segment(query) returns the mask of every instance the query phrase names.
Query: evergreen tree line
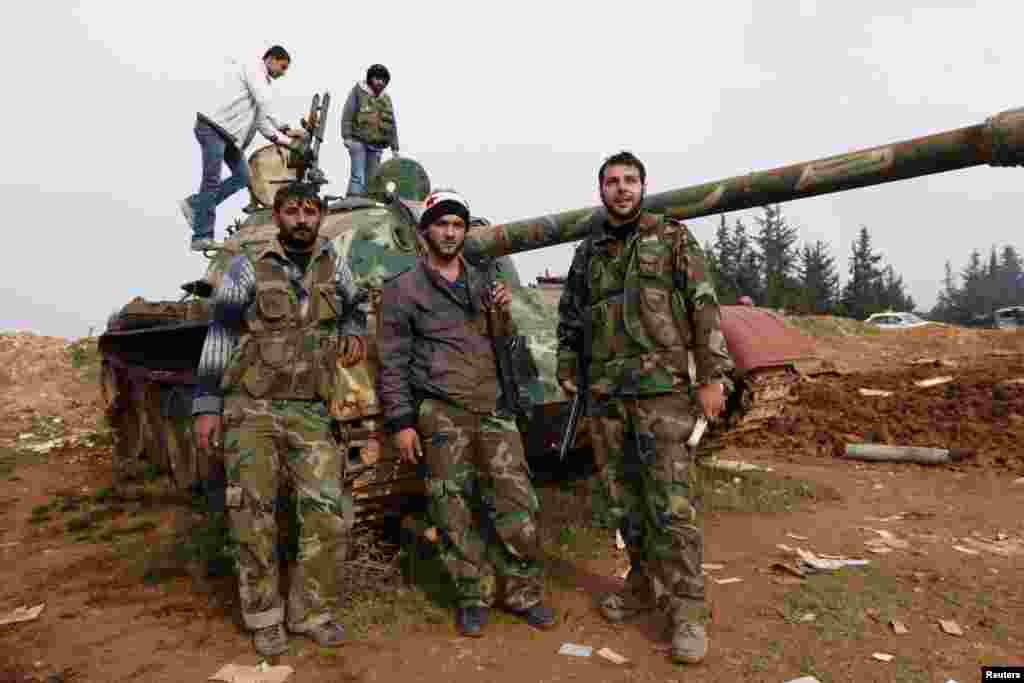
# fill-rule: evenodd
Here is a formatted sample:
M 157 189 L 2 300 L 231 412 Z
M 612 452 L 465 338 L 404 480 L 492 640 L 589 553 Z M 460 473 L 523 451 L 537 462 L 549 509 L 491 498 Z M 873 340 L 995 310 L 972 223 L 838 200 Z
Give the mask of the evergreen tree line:
M 861 319 L 881 310 L 911 311 L 916 307 L 905 288 L 903 278 L 875 252 L 868 229 L 862 226 L 847 261 L 847 282 L 840 288 L 838 266 L 826 242 L 819 240 L 811 244 L 798 244 L 797 229 L 788 223 L 778 205 L 762 207 L 762 215 L 754 218 L 755 225 L 753 231 L 739 218 L 730 226 L 722 215 L 713 241 L 705 245 L 708 267 L 714 277 L 721 304 L 735 304 L 740 296 L 749 296 L 759 306 L 805 313 L 839 315 Z
M 1009 306 L 1024 305 L 1024 263 L 1014 246 L 1008 245 L 999 250 L 993 245 L 986 261 L 979 250 L 972 251 L 966 265 L 957 277 L 954 273 L 950 261 L 946 262 L 942 288 L 931 314 L 934 319 L 964 325 L 968 325 L 989 322 L 994 310 Z

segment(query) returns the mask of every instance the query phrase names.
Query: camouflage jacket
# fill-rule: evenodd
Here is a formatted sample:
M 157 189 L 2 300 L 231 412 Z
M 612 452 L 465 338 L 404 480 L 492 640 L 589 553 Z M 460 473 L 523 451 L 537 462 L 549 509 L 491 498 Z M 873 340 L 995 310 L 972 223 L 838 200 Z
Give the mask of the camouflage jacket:
M 500 391 L 497 364 L 493 342 L 488 329 L 488 315 L 485 309 L 489 283 L 487 273 L 462 260 L 466 298 L 461 298 L 450 283 L 424 262 L 388 282 L 382 290 L 381 313 L 381 329 L 377 340 L 380 365 L 378 376 L 378 395 L 384 420 L 384 430 L 393 433 L 416 424 L 419 401 L 426 397 L 438 398 L 474 412 L 484 413 L 496 410 Z M 501 334 L 511 337 L 515 333 L 510 316 L 500 315 Z
M 274 357 L 305 350 L 322 353 L 308 348 L 312 337 L 308 334 L 302 338 L 303 348 L 289 350 L 274 341 L 293 335 L 293 331 L 280 330 L 281 334 L 252 333 L 254 327 L 267 326 L 254 321 L 267 315 L 257 315 L 259 307 L 272 319 L 290 309 L 293 326 L 306 328 L 321 327 L 315 334 L 336 340 L 342 336 L 366 336 L 368 305 L 365 297 L 355 283 L 346 260 L 339 257 L 332 242 L 321 237 L 305 272 L 288 258 L 278 241 L 274 240 L 259 252 L 250 255 L 243 253 L 233 259 L 214 294 L 212 315 L 198 368 L 198 383 L 192 414 L 221 413 L 223 406 L 223 384 L 245 383 L 248 390 L 271 396 L 283 392 L 296 395 L 308 393 L 304 385 L 322 381 L 316 376 L 298 381 L 300 366 L 293 357 L 278 363 Z M 281 369 L 291 375 L 288 389 L 282 387 L 281 377 L 264 376 L 247 379 L 247 364 L 255 355 L 263 358 L 268 366 Z M 328 349 L 335 348 L 333 344 L 321 344 L 318 337 L 316 346 Z M 318 272 L 326 262 L 334 265 L 325 272 Z M 264 344 L 259 344 L 258 335 L 267 337 Z M 242 348 L 240 342 L 253 340 Z M 254 355 L 257 345 L 263 347 Z
M 689 352 L 693 353 L 696 384 L 726 382 L 734 366 L 721 331 L 718 302 L 699 245 L 684 225 L 644 212 L 633 225 L 612 230 L 602 221 L 577 248 L 559 305 L 558 346 L 558 378 L 577 380 L 577 365 L 581 357 L 588 366 L 587 380 L 593 392 L 610 395 L 645 395 L 672 392 L 689 384 Z
M 355 84 L 350 93 L 343 108 L 341 123 L 342 139 L 354 139 L 379 147 L 388 147 L 397 152 L 399 148 L 397 121 L 390 95 L 386 93 L 376 96 L 365 82 Z

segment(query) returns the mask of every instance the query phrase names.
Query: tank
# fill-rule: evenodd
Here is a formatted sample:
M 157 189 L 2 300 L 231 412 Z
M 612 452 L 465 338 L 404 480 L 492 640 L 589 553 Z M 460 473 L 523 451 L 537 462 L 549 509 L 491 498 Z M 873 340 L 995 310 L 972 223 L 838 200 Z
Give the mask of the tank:
M 299 151 L 284 155 L 272 145 L 251 155 L 253 202 L 231 230 L 223 250 L 212 254 L 206 274 L 182 285 L 185 294 L 179 302 L 155 302 L 135 298 L 112 317 L 100 341 L 103 364 L 102 380 L 109 421 L 115 431 L 115 483 L 136 475 L 147 463 L 169 472 L 176 485 L 185 489 L 216 476 L 217 458 L 193 448 L 189 410 L 198 361 L 210 313 L 209 300 L 231 258 L 276 236 L 268 205 L 278 183 L 302 175 L 326 182 L 315 162 L 324 126 L 312 125 L 314 132 Z M 677 219 L 704 216 L 981 165 L 1010 166 L 1024 162 L 1024 108 L 995 115 L 981 124 L 863 150 L 650 195 L 644 208 Z M 519 423 L 531 459 L 556 454 L 569 403 L 555 381 L 558 278 L 542 277 L 539 286 L 522 286 L 509 255 L 584 238 L 604 209 L 591 207 L 496 225 L 474 216 L 466 248 L 466 257 L 479 265 L 498 259 L 501 272 L 513 289 L 512 316 L 525 336 L 541 376 L 529 389 L 535 404 L 533 414 Z M 385 161 L 371 180 L 371 196 L 364 198 L 330 197 L 321 233 L 334 241 L 360 283 L 370 291 L 370 337 L 376 336 L 381 284 L 414 264 L 418 246 L 415 226 L 431 184 L 425 170 L 411 158 Z M 813 343 L 773 312 L 749 306 L 723 306 L 722 328 L 737 365 L 737 392 L 730 398 L 727 415 L 711 433 L 753 428 L 784 410 L 803 371 L 815 363 Z M 374 525 L 401 513 L 404 505 L 424 491 L 414 467 L 400 464 L 390 442 L 381 435 L 375 384 L 377 365 L 376 346 L 371 342 L 366 362 L 344 370 L 330 410 L 349 439 L 349 480 L 353 487 L 358 524 Z M 315 100 L 309 121 L 325 120 L 325 99 Z M 584 420 L 576 434 L 576 446 L 586 447 L 587 431 Z

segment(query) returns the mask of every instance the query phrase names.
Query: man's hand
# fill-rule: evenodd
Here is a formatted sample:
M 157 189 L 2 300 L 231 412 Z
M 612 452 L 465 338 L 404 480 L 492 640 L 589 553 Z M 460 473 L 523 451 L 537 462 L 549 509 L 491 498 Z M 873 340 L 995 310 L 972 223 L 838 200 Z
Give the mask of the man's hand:
M 491 306 L 495 309 L 505 313 L 509 309 L 512 298 L 511 292 L 508 286 L 504 283 L 496 283 L 493 287 L 491 293 Z
M 394 437 L 396 446 L 399 451 L 400 460 L 407 463 L 414 464 L 418 464 L 422 451 L 420 441 L 417 431 L 413 427 L 408 427 L 396 433 Z
M 223 423 L 221 414 L 209 413 L 205 413 L 196 416 L 194 420 L 194 430 L 197 441 L 197 445 L 200 450 L 220 449 L 222 443 Z
M 575 396 L 578 391 L 578 387 L 574 381 L 570 379 L 561 379 L 559 383 L 564 392 L 571 397 Z
M 359 336 L 350 335 L 342 338 L 339 347 L 339 359 L 342 367 L 350 367 L 357 364 L 365 358 L 366 344 L 365 340 Z
M 699 387 L 697 393 L 698 400 L 705 416 L 710 419 L 718 417 L 724 409 L 725 405 L 724 386 L 722 383 L 713 383 Z

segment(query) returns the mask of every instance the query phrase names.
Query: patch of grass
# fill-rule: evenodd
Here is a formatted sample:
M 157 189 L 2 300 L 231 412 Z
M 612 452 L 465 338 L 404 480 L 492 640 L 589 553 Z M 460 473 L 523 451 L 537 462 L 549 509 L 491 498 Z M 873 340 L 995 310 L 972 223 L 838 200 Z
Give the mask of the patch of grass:
M 892 663 L 894 668 L 892 680 L 896 683 L 927 683 L 930 679 L 929 675 L 927 671 L 918 667 L 913 661 L 906 658 L 897 656 Z
M 14 477 L 14 472 L 19 465 L 28 465 L 46 462 L 48 459 L 46 455 L 34 453 L 30 451 L 13 448 L 0 448 L 0 476 L 6 476 L 10 480 L 22 480 Z
M 798 666 L 801 676 L 812 676 L 822 683 L 833 683 L 833 679 L 830 673 L 819 665 L 813 655 L 805 654 L 801 656 Z
M 897 617 L 909 607 L 909 600 L 904 594 L 897 580 L 872 567 L 845 568 L 833 573 L 809 576 L 804 584 L 786 595 L 784 605 L 785 618 L 791 623 L 798 624 L 806 613 L 816 614 L 816 621 L 806 623 L 807 627 L 815 630 L 820 638 L 827 641 L 840 641 L 852 639 L 862 639 L 868 626 L 877 622 L 868 615 L 868 610 L 874 610 L 879 623 L 884 624 Z
M 752 471 L 739 473 L 707 466 L 700 466 L 696 477 L 697 499 L 703 501 L 704 510 L 718 512 L 788 512 L 808 502 L 837 500 L 841 497 L 836 490 L 821 484 L 766 472 Z
M 98 348 L 98 341 L 96 337 L 89 336 L 73 342 L 66 348 L 72 368 L 81 371 L 84 378 L 98 380 L 101 363 L 101 358 Z
M 875 326 L 865 324 L 861 321 L 837 316 L 790 316 L 786 318 L 786 323 L 796 328 L 802 332 L 813 337 L 849 336 L 860 335 L 878 335 L 882 332 Z
M 1002 623 L 995 623 L 991 629 L 991 633 L 994 640 L 1004 644 L 1010 642 L 1011 632 L 1008 626 Z

